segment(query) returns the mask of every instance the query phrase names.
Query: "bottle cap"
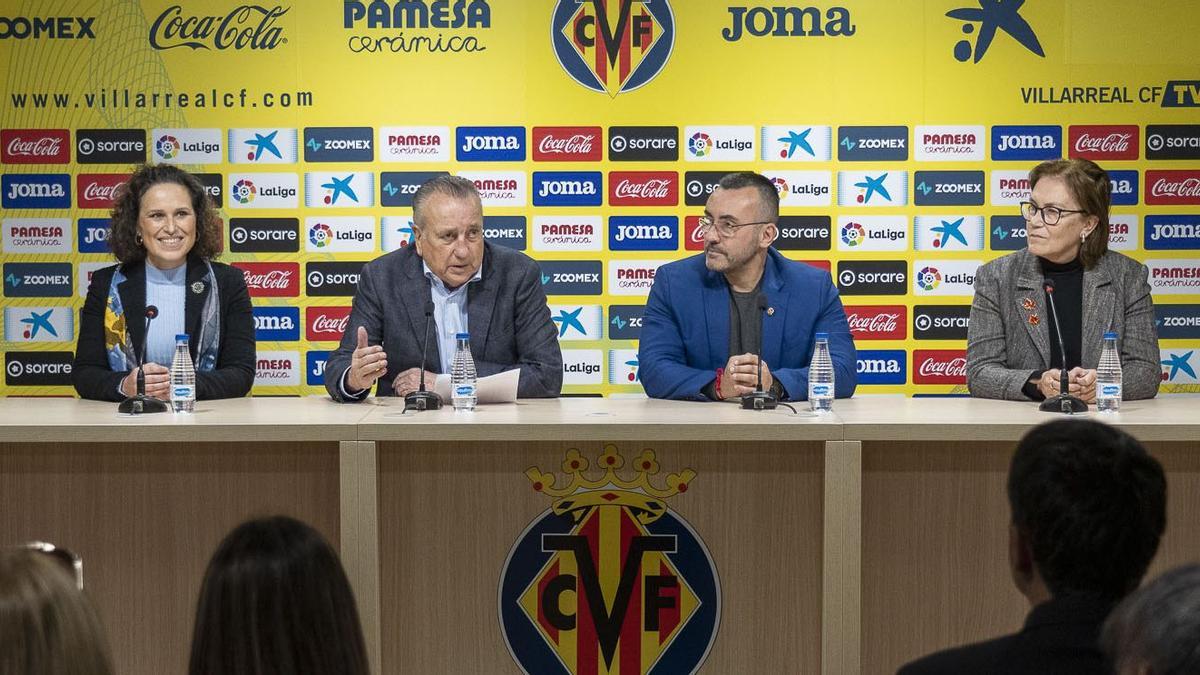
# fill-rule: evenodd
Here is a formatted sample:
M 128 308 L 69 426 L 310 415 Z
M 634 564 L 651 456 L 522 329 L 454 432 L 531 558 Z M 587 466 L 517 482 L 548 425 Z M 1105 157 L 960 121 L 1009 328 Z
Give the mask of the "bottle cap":
M 828 340 L 828 333 L 824 332 L 819 332 L 815 334 L 815 339 L 819 341 L 822 340 Z
M 1117 339 L 1118 336 L 1116 332 L 1112 331 L 1109 331 L 1104 334 L 1104 339 Z
M 456 333 L 456 340 L 462 340 L 469 339 L 469 333 L 463 332 L 459 333 Z
M 190 337 L 186 334 L 177 334 L 175 338 L 177 342 L 180 341 L 187 341 Z

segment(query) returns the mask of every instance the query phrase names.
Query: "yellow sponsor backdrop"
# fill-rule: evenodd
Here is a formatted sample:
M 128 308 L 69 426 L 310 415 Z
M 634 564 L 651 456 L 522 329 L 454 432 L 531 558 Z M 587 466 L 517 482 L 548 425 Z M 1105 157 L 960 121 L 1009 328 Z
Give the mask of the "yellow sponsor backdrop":
M 263 167 L 225 163 L 188 167 L 204 172 L 281 171 L 298 173 L 302 193 L 298 211 L 232 211 L 227 183 L 223 216 L 300 218 L 300 254 L 224 254 L 222 261 L 297 261 L 338 260 L 369 260 L 378 254 L 317 254 L 304 252 L 304 218 L 310 215 L 409 215 L 409 209 L 378 207 L 380 171 L 470 171 L 601 170 L 708 171 L 831 171 L 832 207 L 784 208 L 786 215 L 828 215 L 836 243 L 838 215 L 904 215 L 911 233 L 907 252 L 885 252 L 787 251 L 797 259 L 850 259 L 907 261 L 934 259 L 987 260 L 1002 254 L 985 243 L 982 251 L 914 252 L 911 228 L 915 215 L 1015 215 L 1013 206 L 992 206 L 990 186 L 983 206 L 913 206 L 913 171 L 978 170 L 1026 170 L 1035 162 L 997 161 L 961 162 L 916 162 L 911 148 L 916 125 L 982 125 L 990 147 L 992 125 L 1059 124 L 1065 153 L 1068 125 L 1138 124 L 1138 160 L 1101 162 L 1107 168 L 1139 171 L 1139 205 L 1113 208 L 1121 215 L 1198 214 L 1200 205 L 1145 206 L 1145 169 L 1198 169 L 1196 160 L 1145 160 L 1145 125 L 1200 122 L 1194 97 L 1178 108 L 1161 106 L 1168 82 L 1200 79 L 1200 6 L 1193 2 L 1029 2 L 1012 13 L 1027 22 L 1046 55 L 1036 56 L 1006 31 L 1007 16 L 979 61 L 956 59 L 956 44 L 983 39 L 992 17 L 977 22 L 946 15 L 982 17 L 981 5 L 971 0 L 844 2 L 813 7 L 673 1 L 674 48 L 660 73 L 639 89 L 613 95 L 591 91 L 573 80 L 560 64 L 550 42 L 555 1 L 497 0 L 490 2 L 373 3 L 387 14 L 419 4 L 432 13 L 487 12 L 487 26 L 438 28 L 429 22 L 386 28 L 344 24 L 344 13 L 355 8 L 336 1 L 247 5 L 231 2 L 73 2 L 41 0 L 5 3 L 0 31 L 0 70 L 4 79 L 0 126 L 5 129 L 72 129 L 121 128 L 220 128 L 225 143 L 230 128 L 278 127 L 302 130 L 309 126 L 450 126 L 469 125 L 515 125 L 527 128 L 526 162 L 405 164 L 373 163 L 304 163 Z M 539 259 L 606 261 L 666 259 L 684 258 L 683 218 L 702 209 L 682 205 L 673 207 L 552 207 L 490 208 L 488 215 L 524 215 L 529 224 L 527 252 Z M 831 127 L 835 145 L 840 125 L 901 125 L 909 129 L 907 161 L 838 162 L 803 163 L 689 161 L 682 128 L 697 125 L 751 125 L 756 139 L 763 125 Z M 534 162 L 528 130 L 536 126 L 667 125 L 680 127 L 679 162 L 610 162 L 608 147 L 599 165 Z M 675 252 L 533 252 L 533 216 L 537 215 L 674 215 L 680 218 L 680 245 Z M 943 393 L 964 391 L 963 386 L 912 385 L 913 349 L 964 349 L 963 341 L 912 341 L 912 306 L 919 304 L 969 304 L 970 297 L 916 297 L 911 280 L 904 296 L 847 296 L 846 305 L 905 305 L 905 340 L 858 342 L 859 350 L 907 350 L 905 384 L 859 388 L 860 393 Z M 370 209 L 304 209 L 303 178 L 306 171 L 374 172 L 377 206 Z M 868 209 L 837 207 L 837 171 L 905 171 L 909 178 L 907 206 Z M 638 393 L 639 386 L 609 383 L 609 349 L 636 349 L 635 341 L 563 342 L 564 348 L 601 351 L 601 384 L 568 386 L 567 393 Z M 1118 88 L 1130 102 L 1026 103 L 1021 88 L 1058 92 L 1064 87 Z M 92 36 L 19 35 L 34 18 L 89 17 Z M 72 146 L 70 164 L 5 164 L 5 174 L 123 172 L 128 165 L 80 165 Z M 299 342 L 259 343 L 260 351 L 295 352 L 302 386 L 307 350 L 334 349 L 334 343 L 306 343 L 302 324 Z M 6 252 L 4 262 L 102 262 L 105 255 Z M 636 304 L 645 299 L 604 295 L 550 297 L 555 305 L 602 305 Z M 229 26 L 251 30 L 273 17 L 242 46 L 218 44 L 219 25 L 232 14 Z M 255 305 L 281 305 L 306 306 L 349 304 L 349 298 L 304 297 L 295 298 L 256 298 Z M 104 217 L 102 210 L 8 210 L 3 217 Z M 82 306 L 78 292 L 72 298 L 4 298 L 5 307 Z M 3 351 L 73 350 L 72 342 L 4 342 Z M 71 387 L 12 387 L 6 382 L 0 395 L 72 395 Z M 1136 259 L 1193 259 L 1196 250 L 1142 251 L 1140 230 Z M 258 386 L 258 394 L 321 393 L 319 387 Z M 1200 340 L 1163 340 L 1162 349 L 1184 354 L 1200 344 Z M 1156 303 L 1200 303 L 1200 295 L 1157 295 Z M 116 89 L 119 105 L 85 98 Z M 605 14 L 617 26 L 621 5 L 611 0 Z M 38 92 L 52 96 L 40 107 L 32 101 Z M 132 91 L 136 105 L 124 106 L 123 91 Z M 354 51 L 365 43 L 381 51 Z M 53 93 L 70 97 L 56 106 Z M 138 92 L 150 100 L 137 107 Z M 436 45 L 467 48 L 437 51 Z

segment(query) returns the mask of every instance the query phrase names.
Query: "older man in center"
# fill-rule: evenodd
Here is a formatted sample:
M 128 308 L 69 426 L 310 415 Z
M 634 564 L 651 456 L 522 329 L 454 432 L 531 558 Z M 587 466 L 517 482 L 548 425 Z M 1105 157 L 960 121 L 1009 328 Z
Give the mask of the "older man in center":
M 817 333 L 827 333 L 835 374 L 835 396 L 850 397 L 856 388 L 856 353 L 839 295 L 828 273 L 800 262 L 789 260 L 771 246 L 778 235 L 779 196 L 772 182 L 760 174 L 745 172 L 724 176 L 708 200 L 700 225 L 705 247 L 704 253 L 662 266 L 657 271 L 644 314 L 639 353 L 642 384 L 650 397 L 695 400 L 721 400 L 739 397 L 755 390 L 761 360 L 762 388 L 782 400 L 807 400 L 808 371 Z
M 334 400 L 344 402 L 362 401 L 378 381 L 377 396 L 404 396 L 418 389 L 427 307 L 433 305 L 426 382 L 429 389 L 437 373 L 449 373 L 456 345 L 455 333 L 469 332 L 472 354 L 479 377 L 519 369 L 518 397 L 557 397 L 561 391 L 562 358 L 536 262 L 523 254 L 484 241 L 481 200 L 473 182 L 458 176 L 439 176 L 423 184 L 413 196 L 413 244 L 375 259 L 363 267 L 345 334 L 338 349 L 330 355 L 325 372 L 325 386 Z

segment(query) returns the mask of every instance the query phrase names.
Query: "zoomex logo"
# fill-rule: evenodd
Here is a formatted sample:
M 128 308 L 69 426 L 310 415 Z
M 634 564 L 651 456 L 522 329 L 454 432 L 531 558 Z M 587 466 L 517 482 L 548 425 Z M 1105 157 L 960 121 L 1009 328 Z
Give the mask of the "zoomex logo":
M 1027 223 L 1022 216 L 998 215 L 992 215 L 990 222 L 990 248 L 995 251 L 1008 250 L 1018 250 L 1025 247 L 1027 242 Z
M 1159 339 L 1193 339 L 1200 338 L 1200 304 L 1170 304 L 1156 303 L 1154 307 L 1155 311 L 1155 324 Z
M 381 197 L 380 206 L 386 206 L 411 207 L 414 194 L 422 184 L 440 175 L 449 175 L 444 171 L 426 171 L 421 172 L 382 172 L 380 178 Z
M 253 316 L 255 327 L 255 337 L 258 342 L 277 341 L 294 341 L 299 340 L 299 309 L 295 307 L 259 307 L 253 307 Z
M 1167 249 L 1193 249 L 1200 250 L 1200 215 L 1147 215 L 1144 219 L 1144 248 L 1148 250 Z
M 304 161 L 309 162 L 369 162 L 374 160 L 373 131 L 372 127 L 306 127 L 304 131 Z
M 280 20 L 291 8 L 278 5 L 270 7 L 254 4 L 242 4 L 230 10 L 227 14 L 205 16 L 185 15 L 181 5 L 171 5 L 154 20 L 149 32 L 149 45 L 155 49 L 163 50 L 185 47 L 194 50 L 200 49 L 209 50 L 270 50 L 288 42 L 288 38 L 284 35 Z
M 66 174 L 4 174 L 0 179 L 0 204 L 6 209 L 66 209 L 71 207 L 71 197 L 70 176 Z
M 248 252 L 271 252 L 294 253 L 299 251 L 298 218 L 233 218 L 229 221 L 230 251 L 235 253 Z
M 1061 158 L 1062 154 L 1061 140 L 1063 127 L 1055 125 L 1005 126 L 999 125 L 992 128 L 991 159 L 997 161 L 1036 161 Z
M 4 297 L 70 297 L 74 291 L 71 263 L 32 263 L 3 263 L 3 269 Z
M 67 164 L 70 160 L 70 132 L 66 129 L 5 129 L 0 132 L 0 162 L 7 164 Z
M 602 291 L 602 263 L 598 261 L 557 261 L 543 260 L 538 262 L 541 272 L 541 281 L 546 295 L 600 295 Z
M 908 159 L 908 128 L 903 126 L 843 126 L 838 128 L 838 161 L 903 161 Z
M 917 171 L 914 175 L 914 204 L 919 206 L 980 205 L 984 204 L 984 171 Z
M 967 7 L 954 9 L 947 12 L 946 16 L 963 22 L 962 33 L 968 36 L 975 35 L 976 39 L 974 46 L 966 37 L 953 46 L 953 53 L 956 60 L 963 62 L 970 60 L 977 64 L 986 54 L 998 32 L 1008 36 L 1030 52 L 1043 58 L 1045 54 L 1032 27 L 1019 13 L 1024 0 L 980 0 L 977 7 Z
M 552 15 L 551 31 L 552 45 L 556 59 L 571 78 L 584 87 L 614 97 L 645 85 L 662 71 L 671 55 L 675 38 L 674 16 L 668 0 L 623 0 L 617 3 L 600 0 L 558 0 Z
M 1192 124 L 1188 125 L 1146 125 L 1146 160 L 1193 160 L 1200 159 L 1200 125 Z
M 673 126 L 615 126 L 609 128 L 609 160 L 614 161 L 679 161 L 679 147 L 678 143 L 679 129 Z
M 362 268 L 364 262 L 311 262 L 307 263 L 305 272 L 306 288 L 307 296 L 353 296 L 356 291 Z
M 970 309 L 970 305 L 918 305 L 913 308 L 913 338 L 919 340 L 967 340 Z
M 697 474 L 689 468 L 660 478 L 660 464 L 654 450 L 646 449 L 636 456 L 623 456 L 615 446 L 607 445 L 592 462 L 577 450 L 568 450 L 562 463 L 563 477 L 531 467 L 525 472 L 534 490 L 554 501 L 521 532 L 504 563 L 499 587 L 499 615 L 506 645 L 521 671 L 531 673 L 565 672 L 573 674 L 627 671 L 635 673 L 693 673 L 699 670 L 712 647 L 720 620 L 721 598 L 717 570 L 702 540 L 682 517 L 667 507 L 666 499 L 689 490 Z
M 903 261 L 851 261 L 843 260 L 838 262 L 837 271 L 837 284 L 840 295 L 904 295 L 907 291 L 907 264 Z
M 857 350 L 856 368 L 859 384 L 870 385 L 898 385 L 906 383 L 906 374 L 907 355 L 906 350 Z
M 299 295 L 299 268 L 298 263 L 291 262 L 279 263 L 264 263 L 236 262 L 231 265 L 242 270 L 247 288 L 251 297 L 295 297 Z
M 602 174 L 598 172 L 533 172 L 533 206 L 600 206 L 603 200 Z
M 678 247 L 678 218 L 674 216 L 646 216 L 613 216 L 609 218 L 609 249 L 615 251 L 638 250 L 676 251 Z
M 484 237 L 488 242 L 516 250 L 524 251 L 527 247 L 527 235 L 526 220 L 524 216 L 484 216 Z
M 76 159 L 79 164 L 132 164 L 146 162 L 147 151 L 146 131 L 142 129 L 78 129 L 76 133 Z
M 645 306 L 644 305 L 609 305 L 608 331 L 610 340 L 639 340 Z
M 498 126 L 494 127 L 457 127 L 456 132 L 457 141 L 456 148 L 456 161 L 486 161 L 490 162 L 507 161 L 522 161 L 526 160 L 525 141 L 525 128 L 518 126 Z
M 69 351 L 24 351 L 22 352 L 6 352 L 5 357 L 5 385 L 14 387 L 31 386 L 70 386 L 72 382 L 72 373 L 74 354 Z
M 96 17 L 58 16 L 41 16 L 35 17 L 13 16 L 0 16 L 0 39 L 96 39 L 93 27 Z

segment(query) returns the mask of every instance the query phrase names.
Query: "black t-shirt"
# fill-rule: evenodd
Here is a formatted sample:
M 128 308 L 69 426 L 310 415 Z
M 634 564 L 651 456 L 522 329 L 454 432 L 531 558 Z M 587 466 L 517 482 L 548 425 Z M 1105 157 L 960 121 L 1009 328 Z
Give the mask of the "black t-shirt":
M 1066 367 L 1068 371 L 1081 365 L 1082 327 L 1082 282 L 1084 269 L 1078 257 L 1068 263 L 1058 264 L 1039 257 L 1039 261 L 1044 277 L 1055 284 L 1054 300 L 1066 351 Z M 1047 328 L 1049 332 L 1050 354 L 1049 368 L 1060 368 L 1063 362 L 1053 313 L 1049 311 L 1049 301 L 1047 297 Z M 1031 399 L 1042 401 L 1045 397 L 1031 381 L 1023 387 L 1023 392 Z M 1036 370 L 1030 377 L 1035 378 L 1042 373 Z

